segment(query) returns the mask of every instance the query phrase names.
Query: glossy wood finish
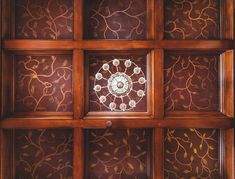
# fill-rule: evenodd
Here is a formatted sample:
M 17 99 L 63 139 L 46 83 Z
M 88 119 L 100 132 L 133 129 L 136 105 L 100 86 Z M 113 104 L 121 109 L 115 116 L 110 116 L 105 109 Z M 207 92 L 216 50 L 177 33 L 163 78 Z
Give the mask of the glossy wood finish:
M 13 151 L 14 133 L 12 129 L 64 128 L 72 128 L 74 132 L 74 141 L 73 148 L 74 152 L 73 161 L 74 172 L 73 174 L 75 179 L 80 179 L 84 178 L 84 142 L 84 129 L 105 129 L 107 125 L 107 121 L 112 121 L 112 128 L 149 128 L 153 129 L 153 143 L 152 148 L 154 161 L 152 167 L 153 177 L 150 179 L 159 179 L 164 178 L 164 155 L 164 128 L 221 128 L 221 139 L 223 142 L 220 147 L 223 160 L 221 167 L 224 179 L 234 179 L 234 133 L 233 129 L 235 125 L 234 118 L 234 51 L 235 47 L 234 34 L 234 8 L 235 0 L 221 0 L 221 30 L 220 34 L 221 38 L 216 40 L 164 40 L 164 0 L 147 0 L 147 19 L 148 23 L 147 40 L 89 40 L 83 39 L 83 22 L 84 0 L 74 0 L 74 32 L 73 39 L 65 40 L 18 40 L 14 39 L 14 13 L 12 12 L 14 5 L 13 0 L 0 0 L 3 8 L 3 12 L 1 12 L 1 36 L 3 40 L 1 48 L 1 60 L 0 64 L 1 68 L 1 110 L 0 133 L 1 131 L 0 144 L 1 150 L 0 157 L 1 161 L 0 168 L 0 179 L 14 179 L 14 160 Z M 134 116 L 123 115 L 115 116 L 111 116 L 104 113 L 99 116 L 85 116 L 85 86 L 86 81 L 84 73 L 86 69 L 84 58 L 84 51 L 88 50 L 103 51 L 114 50 L 118 51 L 137 50 L 144 50 L 151 51 L 150 56 L 152 60 L 151 70 L 152 72 L 152 86 L 151 91 L 152 101 L 150 104 L 153 114 L 146 117 L 136 112 Z M 73 85 L 74 99 L 73 113 L 19 113 L 11 114 L 12 107 L 10 101 L 12 95 L 11 76 L 11 67 L 12 54 L 55 53 L 68 53 L 73 55 Z M 221 56 L 222 63 L 220 64 L 221 70 L 220 77 L 222 80 L 220 92 L 221 104 L 221 108 L 219 112 L 172 112 L 165 113 L 164 109 L 164 99 L 163 84 L 164 76 L 163 72 L 164 56 L 166 50 L 189 52 L 199 51 L 200 52 L 218 52 Z

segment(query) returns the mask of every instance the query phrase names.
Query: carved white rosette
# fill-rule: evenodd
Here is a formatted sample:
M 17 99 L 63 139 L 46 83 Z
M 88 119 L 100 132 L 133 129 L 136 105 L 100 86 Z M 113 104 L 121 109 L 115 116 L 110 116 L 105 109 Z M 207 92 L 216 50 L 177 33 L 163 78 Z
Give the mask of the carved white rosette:
M 119 112 L 123 111 L 128 111 L 134 109 L 143 98 L 146 94 L 146 78 L 144 73 L 140 67 L 130 59 L 115 59 L 103 64 L 101 68 L 100 68 L 95 75 L 94 86 L 93 90 L 94 90 L 100 104 L 104 106 L 109 110 Z M 105 93 L 102 90 L 109 91 Z M 106 81 L 101 83 L 100 81 Z

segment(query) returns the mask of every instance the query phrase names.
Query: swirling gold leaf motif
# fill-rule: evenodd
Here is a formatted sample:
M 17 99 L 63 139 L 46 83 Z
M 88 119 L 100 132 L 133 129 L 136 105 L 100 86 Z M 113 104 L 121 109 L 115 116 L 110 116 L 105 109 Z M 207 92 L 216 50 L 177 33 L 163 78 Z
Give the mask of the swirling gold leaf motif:
M 219 161 L 219 130 L 215 129 L 167 129 L 165 132 L 165 156 L 164 173 L 165 179 L 179 179 L 183 178 L 188 179 L 216 179 L 220 178 Z
M 16 169 L 15 171 L 16 179 L 40 179 L 44 178 L 57 179 L 72 179 L 73 173 L 73 157 L 72 151 L 73 147 L 72 131 L 65 129 L 40 129 L 38 130 L 16 130 L 15 137 L 15 159 Z
M 63 111 L 65 112 L 72 111 L 72 72 L 71 57 L 70 55 L 50 56 L 26 56 L 22 55 L 16 56 L 15 63 L 15 112 L 41 111 Z
M 219 27 L 220 21 L 219 14 L 220 16 L 219 0 L 165 0 L 165 38 L 168 39 L 219 39 Z
M 110 178 L 114 179 L 127 178 L 140 179 L 148 179 L 147 169 L 148 165 L 147 159 L 148 141 L 148 132 L 144 129 L 108 129 L 106 130 L 92 130 L 88 131 L 88 137 L 89 141 L 88 145 L 87 162 L 87 178 L 93 179 L 94 178 L 105 179 Z
M 219 107 L 219 76 L 218 67 L 219 61 L 218 56 L 210 55 L 175 55 L 170 53 L 166 55 L 164 71 L 165 80 L 164 84 L 165 96 L 165 107 L 166 111 L 217 111 Z
M 116 0 L 114 4 L 112 0 L 89 0 L 85 2 L 87 11 L 85 15 L 85 34 L 86 38 L 105 39 L 146 39 L 146 4 L 147 4 L 145 0 Z
M 73 36 L 73 4 L 71 0 L 16 0 L 16 21 L 15 19 L 16 25 L 16 38 L 31 39 L 71 39 Z

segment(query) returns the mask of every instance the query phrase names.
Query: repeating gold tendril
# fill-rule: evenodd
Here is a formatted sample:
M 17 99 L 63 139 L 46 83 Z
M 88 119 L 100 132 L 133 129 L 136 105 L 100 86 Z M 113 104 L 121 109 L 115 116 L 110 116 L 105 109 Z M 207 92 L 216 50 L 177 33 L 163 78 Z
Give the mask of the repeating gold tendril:
M 178 55 L 169 55 L 165 64 L 164 75 L 165 73 L 165 82 L 164 86 L 165 92 L 165 107 L 167 111 L 183 110 L 184 111 L 199 111 L 203 110 L 206 111 L 214 110 L 218 110 L 219 99 L 218 96 L 219 95 L 218 86 L 218 60 L 217 56 L 196 56 L 184 55 L 186 56 Z
M 167 129 L 165 137 L 165 164 L 164 171 L 166 179 L 199 179 L 214 179 L 219 178 L 219 166 L 218 155 L 219 157 L 218 148 L 218 129 L 208 129 L 204 130 L 198 129 Z
M 126 1 L 120 0 L 116 3 L 113 3 L 113 1 L 105 0 L 100 0 L 97 7 L 92 8 L 90 18 L 89 16 L 90 21 L 90 25 L 93 31 L 93 38 L 116 39 L 131 39 L 136 38 L 141 39 L 145 38 L 146 15 L 146 11 L 145 7 L 146 1 L 141 2 L 142 6 L 140 6 L 140 3 L 135 0 L 130 0 Z
M 72 84 L 71 79 L 72 71 L 71 60 L 69 56 L 43 56 L 39 57 L 27 56 L 18 56 L 23 59 L 16 60 L 16 87 L 18 88 L 16 91 L 16 104 L 15 106 L 17 111 L 71 111 L 72 101 Z M 62 57 L 64 59 L 58 59 Z
M 215 39 L 219 37 L 219 29 L 218 25 L 219 23 L 219 1 L 215 0 L 165 0 L 166 5 L 165 12 L 166 21 L 165 24 L 165 34 L 167 39 Z
M 48 38 L 55 39 L 72 38 L 73 32 L 73 10 L 72 5 L 70 1 L 54 0 L 43 1 L 38 1 L 36 4 L 35 1 L 29 0 L 25 1 L 25 3 L 20 0 L 17 0 L 16 6 L 17 6 L 19 13 L 18 12 L 15 14 L 20 16 L 18 18 L 16 15 L 16 25 L 17 23 L 16 36 L 19 38 Z
M 147 178 L 146 170 L 147 166 L 147 147 L 146 130 L 134 130 L 130 129 L 115 131 L 108 129 L 100 134 L 95 131 L 91 131 L 90 136 L 91 134 L 92 138 L 89 145 L 91 158 L 89 169 L 89 173 L 94 173 L 94 177 L 98 179 L 105 178 L 114 179 L 118 178 L 125 176 L 132 176 L 133 179 L 137 179 L 141 176 L 143 178 Z M 122 135 L 120 137 L 119 135 L 121 131 Z
M 31 131 L 33 130 L 26 131 L 26 130 L 21 133 L 21 131 L 17 132 L 17 141 L 16 145 L 17 149 L 16 153 L 16 178 L 20 178 L 24 176 L 31 179 L 40 179 L 41 177 L 45 178 L 68 179 L 72 179 L 72 172 L 73 168 L 72 163 L 72 154 L 71 156 L 72 148 L 72 135 L 67 133 L 64 129 L 62 132 L 43 129 L 39 129 L 41 130 L 37 130 Z M 59 137 L 56 135 L 59 134 Z

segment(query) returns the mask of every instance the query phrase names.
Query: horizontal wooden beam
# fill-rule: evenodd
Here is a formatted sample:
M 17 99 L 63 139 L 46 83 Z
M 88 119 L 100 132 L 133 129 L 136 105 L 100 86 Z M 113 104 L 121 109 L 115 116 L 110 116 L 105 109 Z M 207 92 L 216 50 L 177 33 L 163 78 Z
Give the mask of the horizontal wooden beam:
M 132 119 L 124 120 L 110 120 L 113 128 L 233 128 L 235 124 L 235 121 L 230 118 L 224 119 L 205 118 L 197 119 L 171 119 L 165 118 L 167 119 L 154 119 L 136 120 Z M 90 120 L 56 120 L 34 119 L 28 119 L 12 118 L 1 121 L 1 127 L 5 129 L 24 128 L 34 128 L 32 129 L 41 128 L 76 128 L 80 127 L 85 129 L 94 128 L 106 128 L 108 120 L 94 120 L 96 119 Z
M 221 50 L 234 49 L 234 41 L 232 40 L 183 40 L 185 41 L 179 40 L 159 40 L 155 41 L 151 40 L 140 41 L 118 40 L 80 40 L 76 41 L 68 40 L 61 40 L 57 41 L 51 40 L 5 40 L 3 43 L 3 48 L 6 50 L 71 50 L 75 49 L 90 50 L 117 50 L 140 49 L 151 49 L 156 48 L 170 50 L 170 49 L 183 50 L 209 50 L 207 49 Z

